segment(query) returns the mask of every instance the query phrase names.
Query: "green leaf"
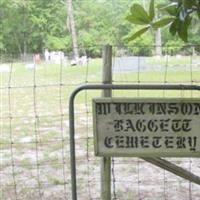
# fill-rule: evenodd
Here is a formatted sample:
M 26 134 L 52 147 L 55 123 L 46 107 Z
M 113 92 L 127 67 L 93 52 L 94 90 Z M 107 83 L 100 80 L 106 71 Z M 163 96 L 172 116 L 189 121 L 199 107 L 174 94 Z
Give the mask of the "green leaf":
M 154 2 L 154 0 L 151 0 L 149 8 L 149 17 L 151 21 L 154 19 L 155 15 Z
M 192 21 L 192 17 L 188 15 L 185 20 L 185 25 L 186 23 L 187 29 L 189 27 Z
M 200 18 L 200 0 L 197 4 L 196 9 L 197 7 L 196 13 L 198 17 L 199 20 Z
M 146 27 L 141 29 L 135 33 L 131 36 L 126 39 L 129 41 L 131 41 L 137 38 L 149 30 L 150 26 L 148 26 Z
M 184 25 L 184 22 L 180 22 L 178 30 L 177 29 L 179 37 L 185 42 L 187 42 L 188 38 L 188 34 L 187 30 Z
M 125 19 L 134 24 L 141 25 L 145 25 L 150 23 L 146 23 L 146 21 L 145 21 L 141 18 L 136 17 L 132 15 L 128 15 Z
M 200 19 L 200 8 L 198 8 L 197 13 L 198 19 Z
M 189 9 L 193 7 L 194 6 L 196 6 L 196 0 L 183 0 L 183 4 L 186 9 Z
M 189 26 L 191 23 L 192 17 L 188 16 L 185 18 L 185 21 L 179 21 L 179 25 L 177 31 L 180 38 L 185 42 L 189 41 L 188 40 L 188 30 Z
M 149 24 L 151 21 L 148 15 L 148 14 L 142 6 L 138 4 L 133 4 L 131 8 L 132 19 L 139 21 L 142 23 Z M 133 21 L 132 21 L 133 23 L 135 22 Z
M 178 27 L 178 20 L 176 20 L 178 19 L 174 20 L 171 24 L 169 29 L 170 33 L 174 36 L 176 34 Z
M 165 18 L 157 21 L 153 23 L 152 22 L 152 27 L 156 29 L 159 28 L 163 27 L 167 25 L 172 22 L 175 18 L 171 18 L 173 17 L 169 18 Z
M 162 6 L 161 7 L 160 5 L 159 10 L 164 11 L 165 11 L 169 14 L 173 16 L 176 16 L 177 14 L 177 12 L 178 4 L 175 2 L 168 5 Z

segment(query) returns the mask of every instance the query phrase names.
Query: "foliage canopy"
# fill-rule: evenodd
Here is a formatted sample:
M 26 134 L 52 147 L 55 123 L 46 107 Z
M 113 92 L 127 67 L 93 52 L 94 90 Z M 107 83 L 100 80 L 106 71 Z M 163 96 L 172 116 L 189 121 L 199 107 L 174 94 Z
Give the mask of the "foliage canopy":
M 91 57 L 96 57 L 101 55 L 99 45 L 109 43 L 131 51 L 136 55 L 149 55 L 153 54 L 152 47 L 154 44 L 154 37 L 151 31 L 163 26 L 162 33 L 162 45 L 175 44 L 181 48 L 183 42 L 178 38 L 181 37 L 184 41 L 188 40 L 192 44 L 200 45 L 200 39 L 196 36 L 200 34 L 199 17 L 199 0 L 184 1 L 180 0 L 172 1 L 167 0 L 146 1 L 145 5 L 140 6 L 141 0 L 133 0 L 129 1 L 125 0 L 86 0 L 88 1 L 73 0 L 74 15 L 78 39 L 78 46 L 83 50 L 79 53 L 86 53 Z M 1 54 L 13 53 L 22 55 L 28 53 L 37 52 L 42 53 L 46 47 L 50 50 L 61 50 L 67 53 L 72 51 L 70 34 L 68 27 L 68 15 L 66 5 L 66 0 L 0 0 L 0 50 Z M 141 40 L 137 38 L 146 32 L 146 37 Z M 138 30 L 138 26 L 142 26 L 142 30 Z M 165 30 L 170 29 L 171 35 Z M 192 24 L 192 33 L 189 28 Z M 173 38 L 171 34 L 175 35 Z M 129 40 L 126 39 L 128 36 Z
M 156 10 L 156 12 L 161 12 L 167 14 L 161 19 L 156 20 L 155 10 L 154 0 L 151 0 L 149 7 L 149 11 L 147 12 L 140 4 L 134 3 L 130 9 L 131 14 L 126 17 L 127 20 L 132 23 L 138 25 L 144 25 L 145 27 L 136 32 L 130 37 L 128 39 L 129 41 L 134 39 L 140 36 L 146 32 L 150 29 L 156 29 L 164 27 L 168 25 L 169 25 L 169 30 L 172 35 L 174 35 L 178 34 L 178 35 L 184 42 L 188 42 L 188 31 L 189 27 L 191 24 L 192 20 L 196 18 L 200 19 L 200 1 L 198 0 L 173 0 L 167 3 L 163 4 L 158 4 L 157 6 L 158 10 Z

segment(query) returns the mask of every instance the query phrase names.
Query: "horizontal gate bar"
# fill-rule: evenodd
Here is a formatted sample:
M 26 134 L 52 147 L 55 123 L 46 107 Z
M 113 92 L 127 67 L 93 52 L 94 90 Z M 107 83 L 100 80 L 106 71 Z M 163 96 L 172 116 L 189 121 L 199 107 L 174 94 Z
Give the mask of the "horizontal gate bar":
M 131 84 L 125 85 L 101 84 L 86 84 L 78 87 L 74 90 L 70 96 L 69 103 L 69 123 L 70 145 L 70 153 L 71 175 L 71 184 L 72 196 L 72 200 L 77 200 L 77 196 L 76 175 L 76 169 L 75 148 L 75 132 L 74 121 L 75 123 L 74 114 L 74 101 L 76 96 L 80 91 L 85 90 L 99 90 L 103 89 L 122 90 L 195 90 L 200 91 L 200 86 L 196 85 L 173 84 Z M 200 178 L 182 168 L 175 165 L 163 159 L 159 158 L 144 158 L 144 160 L 146 159 L 146 161 L 163 168 L 177 175 L 187 179 L 195 183 L 199 184 L 198 180 L 196 179 L 200 179 Z
M 200 86 L 198 85 L 194 85 L 176 84 L 160 84 L 162 85 L 156 84 L 119 84 L 85 84 L 78 87 L 74 90 L 74 93 L 77 93 L 82 90 L 92 90 L 105 89 L 122 90 L 138 90 L 136 89 L 143 90 L 200 90 Z M 73 97 L 73 92 L 72 95 Z

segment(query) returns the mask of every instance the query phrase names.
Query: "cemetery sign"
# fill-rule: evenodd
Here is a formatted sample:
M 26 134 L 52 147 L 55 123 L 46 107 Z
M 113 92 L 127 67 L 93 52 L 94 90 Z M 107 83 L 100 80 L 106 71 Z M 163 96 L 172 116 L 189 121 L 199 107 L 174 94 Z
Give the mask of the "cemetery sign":
M 149 157 L 153 156 L 166 157 L 200 157 L 200 99 L 178 99 L 172 98 L 168 99 L 150 98 L 139 98 L 135 99 L 127 98 L 98 98 L 93 100 L 93 110 L 95 154 L 98 156 L 124 156 Z

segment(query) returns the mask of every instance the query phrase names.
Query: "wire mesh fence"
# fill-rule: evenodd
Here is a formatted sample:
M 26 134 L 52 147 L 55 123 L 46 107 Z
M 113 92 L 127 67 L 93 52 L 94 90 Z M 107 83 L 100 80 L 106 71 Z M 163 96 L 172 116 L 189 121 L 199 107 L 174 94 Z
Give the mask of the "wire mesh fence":
M 34 62 L 34 55 L 28 55 L 22 62 L 22 58 L 18 59 L 16 55 L 2 55 L 0 65 L 1 116 L 0 149 L 0 193 L 1 199 L 12 199 L 16 200 L 25 199 L 71 199 L 70 182 L 69 142 L 68 121 L 68 97 L 74 88 L 81 84 L 88 83 L 101 83 L 102 77 L 102 58 L 91 58 L 87 55 L 76 65 L 66 55 L 60 59 L 52 61 L 44 61 L 42 55 L 39 62 Z M 165 84 L 170 83 L 200 84 L 200 56 L 195 46 L 186 46 L 178 51 L 171 47 L 163 47 L 163 55 L 149 56 L 142 55 L 139 49 L 149 49 L 150 52 L 154 52 L 155 47 L 131 47 L 127 50 L 121 47 L 113 46 L 113 83 L 123 84 L 136 83 L 140 84 L 145 83 Z M 139 199 L 153 200 L 168 199 L 191 199 L 195 200 L 200 198 L 200 187 L 146 162 L 138 158 L 112 158 L 112 199 L 120 200 Z M 91 98 L 101 96 L 99 91 L 79 93 L 75 106 L 76 122 L 76 148 L 78 199 L 100 199 L 100 159 L 94 155 Z M 200 93 L 193 91 L 138 91 L 114 91 L 112 96 L 135 97 L 184 97 L 200 98 Z M 195 174 L 199 174 L 200 163 L 199 159 L 187 158 L 170 158 L 172 162 L 187 169 Z M 86 51 L 79 49 L 82 53 Z M 99 51 L 103 48 L 99 46 Z

